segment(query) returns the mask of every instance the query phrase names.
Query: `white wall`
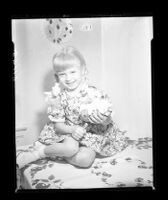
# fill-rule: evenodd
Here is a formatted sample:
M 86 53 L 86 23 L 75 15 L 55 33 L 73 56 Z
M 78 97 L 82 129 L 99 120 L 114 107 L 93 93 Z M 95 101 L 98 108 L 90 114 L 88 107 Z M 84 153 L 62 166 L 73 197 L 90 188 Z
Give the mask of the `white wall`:
M 19 124 L 21 123 L 28 127 L 28 130 L 25 137 L 25 143 L 28 144 L 35 140 L 40 130 L 40 125 L 43 124 L 46 119 L 44 112 L 43 90 L 50 88 L 44 82 L 47 78 L 47 84 L 51 86 L 52 78 L 49 73 L 51 67 L 50 58 L 52 54 L 53 49 L 51 45 L 46 40 L 43 32 L 41 20 L 17 20 L 13 22 L 13 39 L 15 42 L 15 46 L 17 53 L 16 60 L 16 64 L 17 70 L 15 83 L 17 96 L 16 103 L 17 103 L 19 99 L 18 108 L 22 107 L 21 113 L 19 118 L 19 112 L 15 122 Z M 17 115 L 17 112 L 21 109 L 15 111 Z
M 150 66 L 150 53 L 149 44 L 151 36 L 150 29 L 151 18 L 102 18 L 87 18 L 71 19 L 74 29 L 72 37 L 66 44 L 71 45 L 79 49 L 85 58 L 89 72 L 89 76 L 92 83 L 106 91 L 112 99 L 116 114 L 115 119 L 121 128 L 128 130 L 129 135 L 134 137 L 147 136 L 151 135 L 151 116 L 150 103 L 151 99 L 150 90 Z M 44 19 L 20 20 L 12 20 L 12 34 L 17 54 L 15 60 L 17 70 L 16 75 L 15 88 L 16 100 L 16 124 L 25 124 L 28 128 L 25 138 L 25 144 L 31 143 L 36 140 L 40 132 L 47 120 L 43 92 L 49 91 L 54 81 L 52 70 L 52 65 L 51 60 L 53 55 L 60 47 L 48 41 L 44 33 Z M 92 25 L 92 31 L 80 31 L 82 25 L 88 23 Z
M 118 124 L 122 129 L 126 129 L 130 137 L 134 138 L 146 136 L 151 136 L 152 132 L 151 121 L 151 62 L 150 43 L 152 36 L 152 17 L 134 17 L 130 18 L 102 18 L 102 67 L 102 77 L 103 75 L 102 88 L 111 96 L 115 111 L 115 119 Z

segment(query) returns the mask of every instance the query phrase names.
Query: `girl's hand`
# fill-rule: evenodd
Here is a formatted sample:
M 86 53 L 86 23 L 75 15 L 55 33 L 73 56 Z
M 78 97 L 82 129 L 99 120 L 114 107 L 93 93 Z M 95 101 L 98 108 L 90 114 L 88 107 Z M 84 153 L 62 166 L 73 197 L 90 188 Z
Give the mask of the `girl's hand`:
M 96 124 L 101 124 L 109 120 L 109 119 L 111 112 L 112 111 L 108 111 L 104 114 L 101 113 L 97 111 L 97 113 L 93 113 L 93 114 L 89 116 L 89 122 Z
M 79 126 L 74 126 L 72 133 L 72 137 L 77 140 L 79 140 L 83 137 L 86 132 L 87 131 L 83 128 Z

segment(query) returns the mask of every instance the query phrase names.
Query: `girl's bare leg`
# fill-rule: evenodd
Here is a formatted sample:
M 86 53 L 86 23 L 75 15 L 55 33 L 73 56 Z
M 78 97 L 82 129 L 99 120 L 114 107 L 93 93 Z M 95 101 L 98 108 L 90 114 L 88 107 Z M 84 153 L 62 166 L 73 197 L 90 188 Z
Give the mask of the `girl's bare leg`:
M 45 147 L 44 152 L 46 156 L 55 156 L 66 157 L 70 157 L 77 153 L 79 149 L 79 142 L 74 139 L 71 137 L 66 137 L 62 143 L 58 143 L 51 145 Z
M 84 168 L 87 168 L 91 166 L 95 159 L 96 154 L 92 149 L 85 147 L 80 147 L 78 153 L 71 157 L 65 157 L 65 160 L 69 163 L 76 166 Z

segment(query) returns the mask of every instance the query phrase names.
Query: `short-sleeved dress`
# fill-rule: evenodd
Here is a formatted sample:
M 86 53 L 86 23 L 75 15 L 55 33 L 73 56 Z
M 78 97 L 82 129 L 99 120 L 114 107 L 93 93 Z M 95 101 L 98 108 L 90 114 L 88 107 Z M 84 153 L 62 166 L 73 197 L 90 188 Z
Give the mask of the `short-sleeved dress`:
M 127 137 L 125 136 L 125 132 L 120 130 L 116 125 L 112 119 L 112 118 L 105 124 L 94 124 L 90 122 L 84 120 L 81 116 L 81 109 L 80 109 L 82 105 L 88 105 L 93 102 L 97 99 L 102 99 L 110 103 L 111 102 L 108 96 L 101 91 L 96 88 L 85 83 L 78 92 L 75 96 L 72 96 L 65 90 L 60 91 L 57 96 L 52 96 L 51 99 L 53 103 L 49 105 L 47 110 L 48 116 L 50 120 L 44 127 L 40 134 L 38 141 L 46 145 L 49 145 L 54 143 L 63 141 L 65 137 L 69 137 L 71 135 L 63 135 L 58 132 L 54 127 L 55 122 L 63 122 L 68 125 L 78 125 L 86 128 L 86 133 L 83 137 L 79 142 L 81 145 L 86 146 L 94 150 L 94 151 L 102 156 L 111 156 L 124 149 L 127 147 Z

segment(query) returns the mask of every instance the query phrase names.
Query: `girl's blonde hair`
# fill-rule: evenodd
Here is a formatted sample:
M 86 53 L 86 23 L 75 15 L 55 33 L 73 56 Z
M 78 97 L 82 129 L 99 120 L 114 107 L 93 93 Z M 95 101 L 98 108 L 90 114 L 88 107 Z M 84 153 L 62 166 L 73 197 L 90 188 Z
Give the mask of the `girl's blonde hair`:
M 62 49 L 53 56 L 53 66 L 54 70 L 56 73 L 64 70 L 75 65 L 85 69 L 86 71 L 86 63 L 84 58 L 80 52 L 76 49 L 74 47 L 68 46 Z

